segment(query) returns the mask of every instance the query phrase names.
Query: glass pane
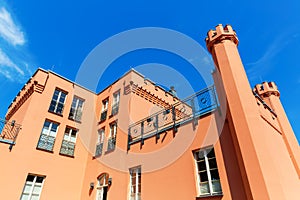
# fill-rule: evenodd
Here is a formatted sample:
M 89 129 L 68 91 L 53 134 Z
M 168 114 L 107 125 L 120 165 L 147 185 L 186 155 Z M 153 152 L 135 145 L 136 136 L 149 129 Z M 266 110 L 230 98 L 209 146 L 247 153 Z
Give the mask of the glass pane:
M 30 193 L 32 186 L 33 185 L 27 184 L 26 184 L 24 188 L 23 194 L 24 193 Z
M 66 95 L 65 93 L 61 93 L 61 95 L 59 101 L 60 103 L 64 103 Z
M 218 169 L 213 169 L 215 170 L 210 170 L 211 175 L 211 179 L 214 180 L 219 180 L 219 176 Z
M 204 152 L 202 151 L 198 151 L 200 152 L 196 152 L 196 159 L 197 161 L 202 160 L 204 160 Z
M 37 194 L 32 194 L 31 199 L 32 200 L 39 200 L 39 195 Z
M 57 100 L 59 93 L 58 89 L 57 91 L 56 89 L 53 95 L 53 99 L 52 97 L 53 100 Z
M 200 182 L 204 182 L 209 180 L 208 179 L 207 173 L 205 170 L 204 172 L 200 172 Z
M 203 161 L 200 161 L 196 164 L 198 164 L 198 170 L 201 171 L 206 170 L 206 167 L 205 160 L 201 160 Z
M 33 182 L 34 179 L 36 177 L 32 175 L 28 175 L 26 181 L 31 182 Z
M 221 192 L 222 190 L 221 189 L 221 185 L 219 180 L 215 180 L 217 181 L 212 181 L 212 186 L 213 192 L 218 193 L 216 192 Z
M 76 137 L 76 135 L 77 131 L 73 129 L 71 131 L 71 137 Z
M 53 112 L 54 112 L 56 105 L 56 101 L 54 100 L 52 100 L 50 106 L 49 110 Z
M 29 200 L 29 194 L 22 194 L 21 198 L 19 199 L 22 200 Z
M 139 184 L 138 187 L 138 193 L 141 193 L 141 184 Z
M 41 186 L 37 186 L 35 185 L 33 189 L 33 194 L 40 194 L 41 190 Z
M 209 186 L 208 182 L 204 183 L 200 183 L 200 190 L 201 194 L 205 194 L 209 193 Z
M 208 154 L 207 155 L 208 158 L 212 158 L 215 157 L 214 149 L 209 149 L 211 150 L 206 150 Z
M 214 157 L 213 159 L 209 159 L 209 165 L 210 169 L 214 168 L 218 168 L 217 167 L 216 159 Z
M 38 176 L 37 175 L 36 183 L 42 183 L 43 181 L 44 177 Z

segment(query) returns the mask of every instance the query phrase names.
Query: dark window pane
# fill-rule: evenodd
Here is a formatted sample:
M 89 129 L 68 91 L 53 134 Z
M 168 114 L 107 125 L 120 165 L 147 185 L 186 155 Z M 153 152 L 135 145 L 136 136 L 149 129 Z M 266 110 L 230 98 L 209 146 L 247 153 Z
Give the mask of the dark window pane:
M 32 175 L 28 175 L 26 181 L 34 182 L 33 181 L 35 176 Z
M 211 169 L 213 168 L 217 168 L 217 165 L 216 160 L 214 157 L 213 159 L 209 159 L 209 165 Z
M 198 170 L 201 171 L 206 170 L 206 168 L 205 161 L 203 160 L 201 161 L 200 161 L 196 164 L 198 164 Z
M 210 170 L 211 175 L 211 179 L 214 180 L 219 180 L 219 174 L 217 169 L 213 169 L 215 170 Z
M 44 178 L 44 177 L 37 176 L 36 182 L 38 183 L 42 183 Z
M 210 158 L 216 157 L 215 156 L 215 154 L 213 149 L 209 150 L 207 150 L 207 154 L 208 152 L 207 157 Z
M 200 182 L 204 182 L 209 180 L 208 179 L 207 173 L 205 170 L 204 172 L 200 172 Z
M 204 158 L 204 152 L 202 151 L 198 151 L 200 152 L 196 152 L 196 159 L 197 161 L 205 159 Z
M 139 184 L 138 187 L 138 193 L 141 193 L 141 184 Z

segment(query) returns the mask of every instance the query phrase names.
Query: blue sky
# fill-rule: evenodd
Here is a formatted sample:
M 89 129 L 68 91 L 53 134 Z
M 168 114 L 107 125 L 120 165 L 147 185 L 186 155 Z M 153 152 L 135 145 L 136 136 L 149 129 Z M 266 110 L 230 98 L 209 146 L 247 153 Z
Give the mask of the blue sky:
M 19 0 L 9 1 L 0 0 L 0 101 L 0 116 L 4 117 L 9 104 L 27 80 L 38 67 L 52 70 L 72 80 L 76 80 L 76 75 L 82 63 L 89 53 L 101 42 L 114 35 L 127 30 L 144 27 L 159 27 L 171 29 L 182 33 L 197 41 L 201 46 L 205 47 L 204 39 L 208 30 L 214 28 L 218 23 L 231 24 L 236 31 L 240 40 L 239 49 L 251 86 L 264 81 L 275 81 L 281 93 L 281 99 L 299 142 L 300 138 L 300 120 L 298 98 L 300 94 L 300 68 L 298 60 L 300 49 L 300 2 L 296 0 L 283 1 L 279 0 L 267 1 L 235 1 L 229 0 L 217 1 L 159 1 L 155 0 L 149 1 L 137 0 L 125 1 L 60 1 L 56 0 L 48 1 Z M 151 79 L 166 86 L 175 85 L 179 96 L 185 97 L 187 92 L 181 89 L 181 83 L 173 80 L 165 80 L 164 71 L 153 75 L 150 66 L 160 69 L 173 68 L 190 81 L 194 89 L 200 89 L 202 85 L 196 81 L 199 79 L 186 61 L 171 53 L 159 50 L 146 49 L 128 53 L 122 56 L 112 63 L 105 72 L 105 76 L 98 86 L 98 92 L 133 66 Z M 152 65 L 148 63 L 160 63 Z

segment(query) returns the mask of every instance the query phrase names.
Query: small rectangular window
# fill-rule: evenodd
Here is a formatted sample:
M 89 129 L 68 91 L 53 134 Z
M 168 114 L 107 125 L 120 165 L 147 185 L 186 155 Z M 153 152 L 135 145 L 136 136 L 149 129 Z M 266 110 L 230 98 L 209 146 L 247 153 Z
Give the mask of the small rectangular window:
M 107 113 L 109 100 L 107 97 L 106 99 L 102 101 L 102 108 L 101 112 L 100 121 L 102 121 L 106 120 L 107 116 Z
M 35 175 L 28 174 L 20 199 L 21 200 L 26 200 L 31 199 L 38 200 L 40 199 L 40 195 L 42 190 L 43 183 L 45 178 L 45 176 Z
M 196 162 L 197 173 L 199 181 L 200 195 L 210 195 L 221 194 L 222 192 L 220 181 L 216 159 L 214 149 L 211 148 L 207 149 L 201 150 L 194 152 L 195 163 Z
M 111 151 L 115 149 L 116 144 L 117 128 L 117 122 L 114 122 L 110 124 L 110 130 L 107 147 L 107 151 Z
M 58 89 L 55 89 L 52 99 L 50 104 L 49 111 L 57 114 L 62 115 L 65 101 L 66 99 L 67 93 L 62 91 Z
M 38 143 L 37 148 L 40 149 L 46 150 L 48 151 L 52 151 L 53 149 L 59 124 L 48 120 L 47 119 L 44 123 L 44 124 Z
M 141 200 L 141 166 L 129 169 L 130 175 L 130 200 Z
M 66 127 L 62 143 L 60 151 L 60 154 L 71 156 L 74 156 L 75 145 L 76 143 L 77 134 L 77 130 L 69 127 Z
M 120 95 L 120 91 L 118 91 L 114 93 L 113 96 L 112 110 L 111 113 L 112 116 L 117 114 L 119 110 Z
M 70 111 L 69 116 L 69 118 L 74 120 L 77 121 L 81 121 L 83 106 L 84 100 L 74 96 Z
M 104 142 L 105 134 L 105 129 L 103 128 L 99 130 L 98 131 L 98 136 L 97 140 L 96 149 L 95 156 L 98 156 L 102 155 L 103 146 Z

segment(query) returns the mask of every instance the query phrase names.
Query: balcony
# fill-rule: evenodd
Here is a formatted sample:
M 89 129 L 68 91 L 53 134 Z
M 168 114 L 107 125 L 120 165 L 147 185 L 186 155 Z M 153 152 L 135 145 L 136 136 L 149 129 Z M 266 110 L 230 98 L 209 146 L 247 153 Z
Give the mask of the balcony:
M 73 157 L 74 156 L 75 144 L 74 142 L 63 140 L 62 143 L 60 151 L 60 154 L 69 156 Z
M 105 121 L 107 118 L 107 110 L 103 111 L 102 112 L 100 118 L 100 122 Z
M 130 125 L 128 131 L 128 144 L 127 149 L 130 150 L 130 145 L 140 142 L 142 146 L 145 139 L 150 138 L 155 136 L 158 140 L 161 133 L 168 130 L 173 129 L 176 133 L 178 127 L 182 124 L 189 122 L 192 122 L 194 127 L 198 124 L 198 119 L 199 117 L 214 111 L 217 108 L 218 104 L 217 98 L 214 86 L 210 86 L 194 94 L 186 99 L 179 102 L 171 106 L 149 116 L 135 123 Z
M 116 142 L 116 138 L 114 137 L 110 137 L 112 138 L 108 138 L 107 151 L 108 152 L 113 151 L 115 148 Z
M 0 142 L 5 143 L 10 145 L 9 148 L 11 150 L 13 146 L 14 145 L 19 132 L 21 128 L 21 125 L 17 124 L 14 120 L 12 121 L 11 122 L 6 120 L 0 119 Z
M 55 137 L 49 135 L 41 134 L 38 142 L 37 149 L 45 150 L 48 151 L 52 152 L 53 150 L 54 145 L 55 141 Z
M 95 156 L 101 156 L 102 155 L 103 147 L 103 143 L 100 143 L 96 145 L 96 149 Z

